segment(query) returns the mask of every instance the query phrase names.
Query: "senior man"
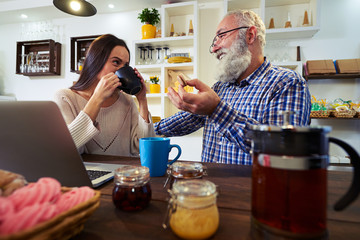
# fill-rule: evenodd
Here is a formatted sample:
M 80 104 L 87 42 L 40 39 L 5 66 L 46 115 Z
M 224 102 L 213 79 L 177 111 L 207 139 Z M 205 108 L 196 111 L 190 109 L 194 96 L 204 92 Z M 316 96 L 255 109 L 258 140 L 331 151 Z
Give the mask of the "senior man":
M 198 94 L 188 93 L 180 86 L 178 93 L 171 88 L 168 89 L 168 96 L 174 105 L 182 111 L 155 124 L 155 131 L 157 135 L 174 136 L 183 136 L 204 127 L 203 136 L 202 162 L 215 162 L 219 163 L 251 165 L 250 143 L 245 134 L 249 126 L 254 124 L 283 125 L 283 118 L 279 111 L 293 111 L 297 113 L 290 123 L 295 126 L 303 126 L 309 124 L 309 120 L 311 105 L 310 93 L 306 82 L 299 73 L 285 68 L 274 66 L 264 57 L 265 35 L 265 25 L 258 15 L 251 11 L 245 10 L 237 10 L 228 13 L 218 25 L 216 34 L 210 47 L 210 51 L 219 61 L 215 77 L 217 81 L 211 88 L 197 79 L 189 80 L 185 83 L 198 89 Z

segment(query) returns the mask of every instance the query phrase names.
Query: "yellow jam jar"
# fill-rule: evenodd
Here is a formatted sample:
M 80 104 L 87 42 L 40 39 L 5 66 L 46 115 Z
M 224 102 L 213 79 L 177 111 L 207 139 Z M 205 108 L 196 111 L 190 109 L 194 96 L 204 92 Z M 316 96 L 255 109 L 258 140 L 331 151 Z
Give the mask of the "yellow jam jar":
M 184 239 L 206 239 L 212 236 L 217 231 L 219 224 L 219 214 L 216 202 L 217 193 L 215 184 L 209 181 L 200 179 L 193 179 L 195 180 L 179 181 L 174 183 L 171 190 L 168 190 L 171 197 L 169 200 L 168 211 L 163 227 L 166 228 L 168 224 L 169 224 L 173 232 L 178 236 Z

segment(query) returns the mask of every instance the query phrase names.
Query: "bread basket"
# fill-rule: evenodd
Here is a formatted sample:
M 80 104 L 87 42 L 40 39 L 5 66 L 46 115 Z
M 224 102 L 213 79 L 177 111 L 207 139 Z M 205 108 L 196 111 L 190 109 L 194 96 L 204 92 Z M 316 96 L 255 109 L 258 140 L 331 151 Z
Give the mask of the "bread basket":
M 68 239 L 78 234 L 83 230 L 85 222 L 100 205 L 100 191 L 94 190 L 95 194 L 92 198 L 75 206 L 72 208 L 62 213 L 47 221 L 38 224 L 33 227 L 10 235 L 0 236 L 0 240 L 25 240 L 46 239 L 57 240 L 64 239 Z M 62 193 L 69 192 L 73 188 L 65 187 L 61 188 Z
M 352 118 L 354 117 L 356 113 L 355 110 L 347 110 L 345 111 L 333 111 L 333 113 L 334 117 L 339 118 Z
M 320 110 L 318 111 L 311 111 L 310 116 L 312 118 L 325 118 L 329 117 L 330 113 L 331 112 L 327 111 Z

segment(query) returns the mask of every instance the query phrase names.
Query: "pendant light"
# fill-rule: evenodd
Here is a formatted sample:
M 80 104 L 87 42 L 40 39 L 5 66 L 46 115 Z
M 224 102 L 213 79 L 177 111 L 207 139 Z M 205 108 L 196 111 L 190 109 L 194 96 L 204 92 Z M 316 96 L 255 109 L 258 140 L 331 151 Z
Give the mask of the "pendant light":
M 55 7 L 64 12 L 72 15 L 79 16 L 92 16 L 96 14 L 97 12 L 96 8 L 90 3 L 84 0 L 53 0 L 53 3 Z

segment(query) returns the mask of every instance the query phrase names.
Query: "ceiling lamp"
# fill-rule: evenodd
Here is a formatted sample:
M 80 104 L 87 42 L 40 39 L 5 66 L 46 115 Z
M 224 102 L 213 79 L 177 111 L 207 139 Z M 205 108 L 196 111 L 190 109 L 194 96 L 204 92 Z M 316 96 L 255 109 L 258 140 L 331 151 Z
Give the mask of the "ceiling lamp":
M 64 12 L 72 15 L 79 16 L 92 16 L 96 14 L 97 12 L 96 8 L 90 3 L 84 0 L 53 0 L 53 3 L 55 7 Z

